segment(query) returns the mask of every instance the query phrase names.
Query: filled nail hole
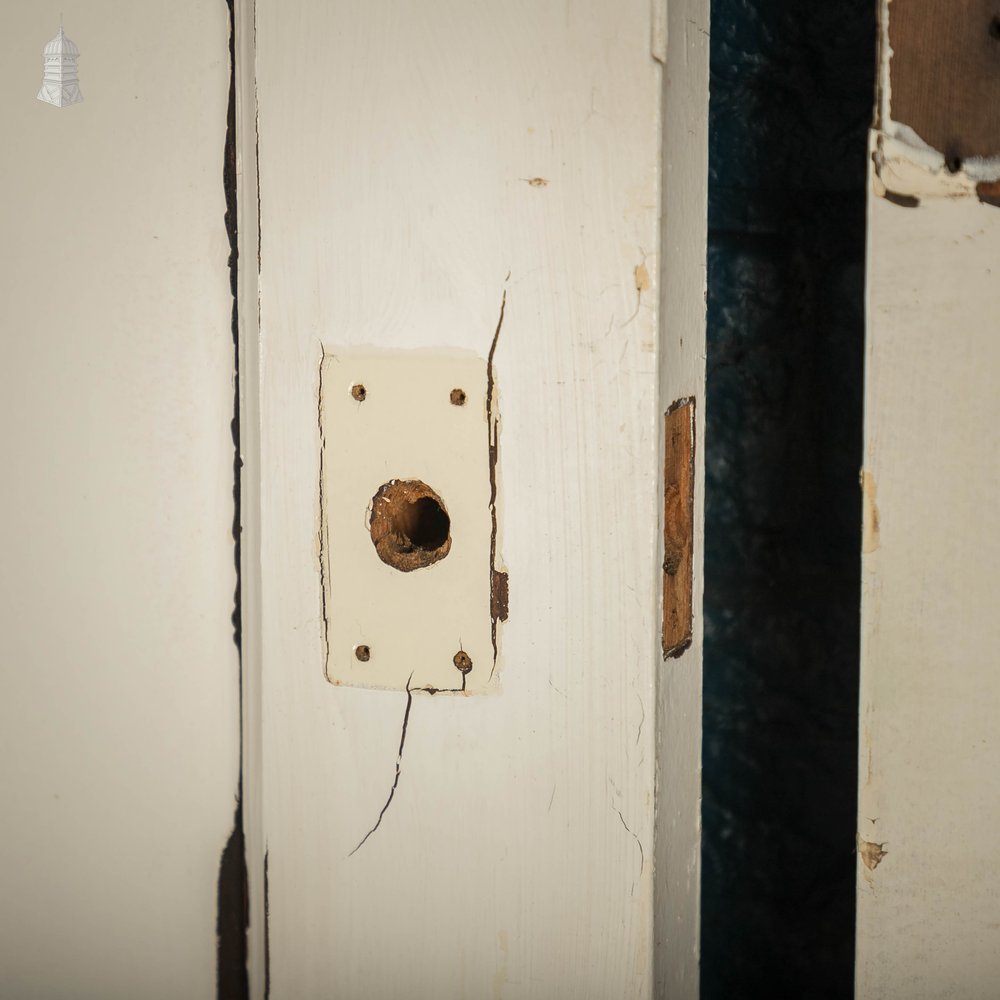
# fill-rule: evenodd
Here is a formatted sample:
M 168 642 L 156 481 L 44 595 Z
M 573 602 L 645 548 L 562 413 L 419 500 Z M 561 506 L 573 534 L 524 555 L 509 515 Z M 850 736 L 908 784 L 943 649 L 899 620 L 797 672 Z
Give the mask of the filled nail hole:
M 403 572 L 407 572 L 432 565 L 447 556 L 451 546 L 450 519 L 443 500 L 432 488 L 418 480 L 392 480 L 382 486 L 373 498 L 370 523 L 370 532 L 373 544 L 380 559 L 388 565 Z
M 453 656 L 453 664 L 461 673 L 466 674 L 472 670 L 473 664 L 471 657 L 462 649 Z
M 370 646 L 361 644 L 355 647 L 354 652 L 356 659 L 361 662 L 369 662 L 371 655 Z
M 466 403 L 467 399 L 466 393 L 461 388 L 454 388 L 450 394 L 450 402 L 456 406 L 462 406 Z
M 354 399 L 359 402 L 363 402 L 366 398 L 367 394 L 366 388 L 363 384 L 359 383 L 352 386 L 351 390 L 351 394 Z

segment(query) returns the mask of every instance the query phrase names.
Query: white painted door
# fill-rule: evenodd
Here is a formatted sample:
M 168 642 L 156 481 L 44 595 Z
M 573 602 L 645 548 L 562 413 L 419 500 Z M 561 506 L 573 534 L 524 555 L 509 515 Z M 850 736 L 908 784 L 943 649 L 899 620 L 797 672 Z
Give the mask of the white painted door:
M 419 1 L 411 4 L 259 0 L 242 8 L 238 37 L 242 191 L 241 224 L 246 603 L 245 770 L 251 897 L 251 983 L 254 996 L 389 998 L 696 997 L 697 988 L 700 697 L 701 477 L 707 85 L 707 4 L 693 0 L 561 3 Z M 398 480 L 426 482 L 452 512 L 451 553 L 404 576 L 381 562 L 367 534 L 376 492 Z M 468 677 L 448 662 L 453 647 L 473 660 Z M 467 359 L 462 385 L 451 386 L 451 359 Z M 442 394 L 454 388 L 467 394 L 462 413 Z
M 222 176 L 229 80 L 226 5 L 185 0 L 173 4 L 93 2 L 66 7 L 63 39 L 59 39 L 59 5 L 7 0 L 0 37 L 0 229 L 0 456 L 4 473 L 0 499 L 0 996 L 14 998 L 204 998 L 216 995 L 217 889 L 220 857 L 233 831 L 238 781 L 238 659 L 233 637 L 233 342 Z M 45 71 L 47 101 L 37 100 Z
M 870 172 L 865 460 L 858 842 L 857 997 L 862 998 L 992 998 L 1000 980 L 1000 896 L 997 892 L 1000 744 L 996 719 L 1000 716 L 997 497 L 1000 490 L 1000 184 L 1000 123 L 996 66 L 998 23 L 993 9 L 970 3 L 958 11 L 931 4 L 895 2 L 883 6 L 880 103 Z

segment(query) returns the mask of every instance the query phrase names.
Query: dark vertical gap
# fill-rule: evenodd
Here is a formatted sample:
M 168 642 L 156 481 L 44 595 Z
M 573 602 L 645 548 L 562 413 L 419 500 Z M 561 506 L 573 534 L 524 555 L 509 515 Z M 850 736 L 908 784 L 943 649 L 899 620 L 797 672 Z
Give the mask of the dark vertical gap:
M 270 994 L 270 958 L 269 935 L 269 851 L 265 849 L 263 890 L 264 894 L 264 971 L 265 977 L 264 1000 L 269 1000 Z
M 764 997 L 848 998 L 853 993 L 858 660 L 859 630 L 864 270 L 867 133 L 875 93 L 875 0 L 712 0 L 709 201 L 704 698 L 702 937 L 701 995 L 706 1000 Z
M 240 743 L 239 754 L 239 775 L 233 828 L 220 858 L 217 893 L 217 995 L 220 1000 L 245 1000 L 250 996 L 247 962 L 247 932 L 249 921 L 247 872 L 243 818 L 243 758 L 241 572 L 241 483 L 239 350 L 237 204 L 235 93 L 235 29 L 233 0 L 226 0 L 229 18 L 229 50 L 230 72 L 224 157 L 225 224 L 230 246 L 228 262 L 232 300 L 231 325 L 234 353 L 233 414 L 231 425 L 233 445 L 233 512 L 232 531 L 236 577 L 232 615 L 233 639 L 239 654 Z

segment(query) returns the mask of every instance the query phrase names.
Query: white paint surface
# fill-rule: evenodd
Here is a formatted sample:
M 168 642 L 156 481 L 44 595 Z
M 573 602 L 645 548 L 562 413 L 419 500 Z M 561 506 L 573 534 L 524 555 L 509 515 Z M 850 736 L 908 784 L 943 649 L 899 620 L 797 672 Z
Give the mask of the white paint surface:
M 916 207 L 899 207 L 873 191 L 869 200 L 868 305 L 865 474 L 866 518 L 863 566 L 859 845 L 878 866 L 858 866 L 857 997 L 913 1000 L 994 998 L 1000 981 L 1000 900 L 995 887 L 1000 855 L 1000 802 L 995 789 L 1000 765 L 1000 678 L 997 671 L 1000 538 L 996 530 L 996 508 L 1000 487 L 1000 391 L 1000 211 L 969 196 L 934 197 L 927 176 Z M 895 176 L 917 176 L 902 165 Z
M 1 275 L 0 452 L 5 476 L 0 502 L 0 680 L 0 995 L 18 999 L 215 996 L 216 884 L 220 854 L 232 827 L 237 783 L 237 665 L 232 636 L 232 352 L 222 169 L 228 73 L 225 4 L 87 3 L 71 14 L 87 100 L 59 110 L 36 100 L 43 47 L 58 22 L 59 8 L 12 0 L 4 4 L 0 67 L 0 129 L 3 135 Z
M 258 0 L 256 14 L 260 200 L 260 563 L 259 772 L 248 779 L 268 861 L 270 997 L 574 998 L 696 996 L 700 635 L 683 659 L 663 664 L 659 652 L 663 411 L 673 397 L 702 393 L 704 325 L 704 120 L 707 108 L 706 5 L 679 2 L 669 7 L 667 81 L 650 43 L 664 38 L 649 2 L 338 4 Z M 496 352 L 505 564 L 510 573 L 510 617 L 503 634 L 503 693 L 491 698 L 446 698 L 330 686 L 324 678 L 321 580 L 317 564 L 317 365 L 324 348 L 462 348 L 486 359 L 505 291 L 506 315 Z M 660 210 L 665 202 L 675 213 L 663 230 L 676 271 L 667 339 L 660 328 Z M 661 201 L 661 113 L 663 88 L 676 117 Z M 394 790 L 380 826 L 351 856 Z M 253 931 L 258 971 L 263 934 L 259 910 Z M 260 853 L 251 859 L 251 878 L 262 881 Z M 661 820 L 654 845 L 654 791 Z

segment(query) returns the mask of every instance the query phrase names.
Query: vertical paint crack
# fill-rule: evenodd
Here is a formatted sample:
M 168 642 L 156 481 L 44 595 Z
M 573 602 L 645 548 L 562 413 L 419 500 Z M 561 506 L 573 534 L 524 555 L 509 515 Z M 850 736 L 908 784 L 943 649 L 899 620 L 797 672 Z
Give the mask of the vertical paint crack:
M 497 622 L 507 620 L 509 599 L 509 583 L 508 574 L 497 570 L 496 561 L 498 525 L 497 506 L 497 470 L 499 419 L 496 409 L 496 391 L 494 361 L 504 320 L 507 294 L 506 283 L 511 276 L 508 270 L 502 295 L 498 320 L 487 359 L 487 393 L 486 397 L 490 492 L 489 502 L 491 518 L 490 564 L 491 626 L 491 638 L 493 657 L 490 680 L 495 673 L 498 657 Z
M 321 599 L 321 611 L 324 647 L 324 669 L 329 665 L 330 647 L 326 573 L 328 538 L 328 525 L 326 512 L 324 475 L 325 437 L 323 422 L 323 371 L 326 358 L 325 349 L 321 342 L 317 404 L 317 417 L 319 437 L 318 494 L 319 504 L 318 552 Z
M 632 831 L 626 822 L 621 811 L 613 806 L 619 817 L 624 828 L 627 832 L 635 841 L 639 849 L 640 861 L 639 878 L 641 878 L 644 870 L 644 850 L 641 842 L 637 835 Z M 631 889 L 630 896 L 634 891 L 634 881 Z
M 265 847 L 263 884 L 264 900 L 264 973 L 265 977 L 264 990 L 264 1000 L 269 1000 L 270 992 L 270 958 L 269 935 L 269 849 Z
M 353 850 L 349 853 L 348 857 L 353 856 L 378 829 L 394 797 L 401 776 L 401 766 L 407 733 L 409 719 L 413 698 L 413 690 L 410 686 L 413 674 L 411 673 L 406 686 L 407 700 L 401 730 L 401 734 L 395 768 L 395 776 L 386 801 L 382 808 L 374 825 L 365 835 Z
M 235 32 L 233 0 L 227 0 L 229 23 L 228 51 L 230 68 L 223 164 L 225 207 L 224 223 L 230 247 L 228 263 L 232 301 L 230 325 L 233 342 L 233 414 L 230 427 L 233 445 L 233 508 L 232 531 L 234 550 L 235 579 L 231 620 L 237 654 L 239 717 L 238 783 L 232 831 L 227 840 L 220 859 L 217 884 L 217 955 L 216 984 L 218 1000 L 245 1000 L 249 995 L 249 980 L 247 967 L 249 914 L 245 838 L 243 826 L 243 697 L 241 537 L 242 526 L 241 479 L 242 462 L 240 430 L 239 294 L 237 211 Z
M 257 268 L 258 280 L 261 270 L 261 251 L 262 241 L 261 214 L 260 152 L 259 105 L 256 74 L 255 70 L 253 79 L 254 91 L 254 114 L 255 146 L 254 153 L 256 192 L 257 233 L 256 234 Z M 257 7 L 256 0 L 254 0 L 252 11 L 252 28 L 253 50 L 256 54 L 257 18 Z M 258 331 L 259 329 L 260 311 L 259 280 L 258 281 Z

